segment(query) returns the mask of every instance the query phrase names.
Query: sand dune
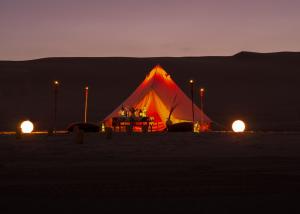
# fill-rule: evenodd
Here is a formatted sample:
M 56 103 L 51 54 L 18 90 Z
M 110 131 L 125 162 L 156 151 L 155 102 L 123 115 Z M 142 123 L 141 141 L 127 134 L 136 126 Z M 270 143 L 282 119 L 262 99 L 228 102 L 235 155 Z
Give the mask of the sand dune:
M 83 98 L 83 88 L 87 83 L 90 87 L 89 120 L 95 122 L 100 121 L 133 92 L 154 65 L 159 64 L 167 70 L 178 85 L 189 95 L 189 88 L 187 81 L 191 78 L 195 78 L 197 86 L 204 86 L 207 90 L 205 106 L 206 113 L 214 120 L 229 128 L 233 119 L 240 118 L 246 120 L 250 129 L 259 130 L 300 130 L 300 103 L 298 93 L 300 89 L 299 79 L 300 59 L 300 54 L 287 52 L 264 54 L 242 52 L 231 57 L 194 57 L 172 58 L 47 58 L 35 60 L 14 62 L 10 61 L 0 61 L 0 95 L 1 103 L 0 130 L 14 130 L 17 122 L 22 119 L 28 118 L 35 121 L 38 129 L 48 129 L 51 120 L 53 101 L 50 84 L 52 80 L 57 79 L 61 81 L 61 88 L 59 94 L 58 125 L 61 130 L 70 122 L 82 120 Z M 198 95 L 195 102 L 199 103 Z

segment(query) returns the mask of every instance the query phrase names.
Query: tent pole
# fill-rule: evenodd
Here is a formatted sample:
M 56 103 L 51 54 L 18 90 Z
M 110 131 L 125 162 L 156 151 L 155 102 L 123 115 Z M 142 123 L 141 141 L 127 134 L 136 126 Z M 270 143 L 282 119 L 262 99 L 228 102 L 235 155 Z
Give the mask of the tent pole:
M 204 107 L 204 90 L 205 92 L 204 88 L 200 88 L 200 99 L 201 105 L 200 103 L 201 107 L 201 116 L 200 114 L 201 118 L 199 119 L 201 119 L 200 126 L 201 131 L 203 127 L 202 128 L 203 124 L 204 120 L 203 122 Z
M 58 91 L 59 83 L 56 79 L 54 82 L 53 80 L 54 94 L 54 113 L 53 128 L 53 132 L 56 133 L 56 129 L 57 113 L 57 101 Z
M 87 123 L 87 116 L 88 102 L 88 86 L 86 86 L 85 89 L 85 101 L 84 116 L 84 123 Z
M 192 106 L 192 118 L 193 124 L 194 126 L 194 121 L 195 123 L 194 118 L 194 80 L 190 80 L 191 92 Z

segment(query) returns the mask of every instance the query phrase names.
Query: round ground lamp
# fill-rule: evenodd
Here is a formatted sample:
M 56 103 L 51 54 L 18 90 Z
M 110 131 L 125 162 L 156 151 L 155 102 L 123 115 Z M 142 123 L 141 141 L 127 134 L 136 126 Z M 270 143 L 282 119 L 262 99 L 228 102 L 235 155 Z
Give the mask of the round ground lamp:
M 244 132 L 246 127 L 245 123 L 241 120 L 237 120 L 233 122 L 232 125 L 232 129 L 233 131 L 238 133 L 243 132 Z
M 27 120 L 22 122 L 20 127 L 23 134 L 24 133 L 31 133 L 33 131 L 34 127 L 33 123 L 31 121 Z

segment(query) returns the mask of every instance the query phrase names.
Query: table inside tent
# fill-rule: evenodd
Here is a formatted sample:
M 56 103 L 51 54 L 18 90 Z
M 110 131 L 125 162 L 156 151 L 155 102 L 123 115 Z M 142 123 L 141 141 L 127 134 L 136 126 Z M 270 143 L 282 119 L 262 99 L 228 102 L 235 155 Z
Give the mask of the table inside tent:
M 118 117 L 113 117 L 112 120 L 112 124 L 114 131 L 123 132 L 129 131 L 144 132 L 148 132 L 148 131 L 152 132 L 153 119 L 150 117 L 127 117 L 122 116 Z

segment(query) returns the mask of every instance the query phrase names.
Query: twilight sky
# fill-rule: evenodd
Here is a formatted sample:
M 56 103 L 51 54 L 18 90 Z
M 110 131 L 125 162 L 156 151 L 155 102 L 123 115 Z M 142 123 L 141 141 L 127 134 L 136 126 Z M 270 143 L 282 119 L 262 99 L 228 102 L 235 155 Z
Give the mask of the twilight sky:
M 63 56 L 135 56 L 139 57 L 154 56 L 194 56 L 217 55 L 231 55 L 243 50 L 263 52 L 284 51 L 300 51 L 300 0 L 146 0 L 0 0 L 0 59 L 18 60 L 44 57 Z

